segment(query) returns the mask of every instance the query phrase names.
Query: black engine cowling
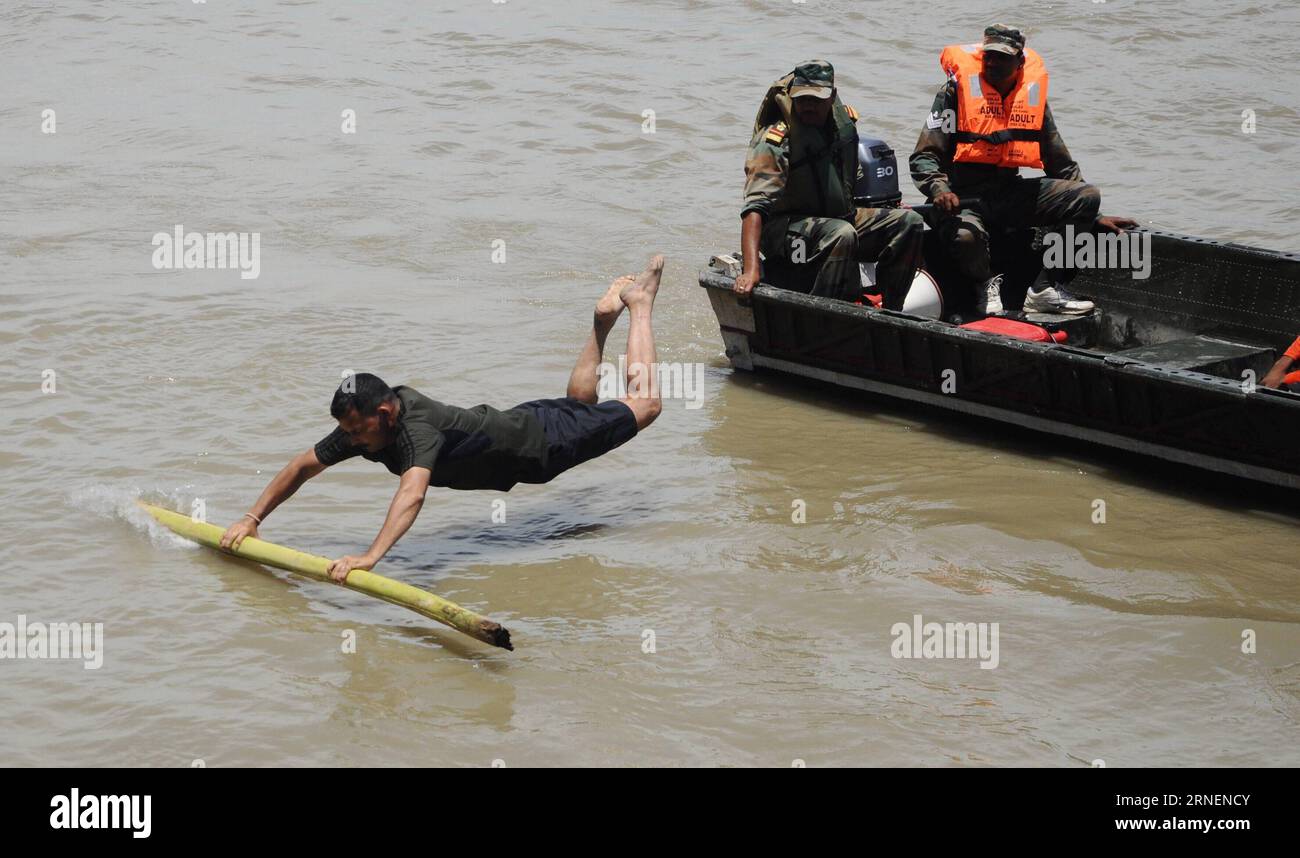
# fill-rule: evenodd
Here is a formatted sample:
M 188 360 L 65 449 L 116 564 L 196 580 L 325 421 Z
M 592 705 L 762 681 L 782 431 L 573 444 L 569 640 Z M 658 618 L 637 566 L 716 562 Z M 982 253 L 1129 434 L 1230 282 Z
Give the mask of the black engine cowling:
M 854 200 L 857 205 L 868 208 L 895 206 L 901 201 L 896 158 L 893 150 L 882 140 L 859 137 L 858 156 L 860 174 L 854 189 Z

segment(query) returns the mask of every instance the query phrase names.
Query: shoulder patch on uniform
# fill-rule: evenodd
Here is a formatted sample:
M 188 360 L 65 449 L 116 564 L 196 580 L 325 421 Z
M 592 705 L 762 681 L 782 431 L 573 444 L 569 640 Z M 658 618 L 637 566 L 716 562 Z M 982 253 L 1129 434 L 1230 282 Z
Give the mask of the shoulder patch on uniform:
M 859 115 L 857 111 L 851 106 L 846 104 L 845 107 L 847 113 L 850 119 L 855 122 L 859 119 Z
M 770 127 L 766 133 L 764 139 L 767 142 L 774 145 L 780 145 L 783 141 L 787 132 L 787 125 L 782 121 Z

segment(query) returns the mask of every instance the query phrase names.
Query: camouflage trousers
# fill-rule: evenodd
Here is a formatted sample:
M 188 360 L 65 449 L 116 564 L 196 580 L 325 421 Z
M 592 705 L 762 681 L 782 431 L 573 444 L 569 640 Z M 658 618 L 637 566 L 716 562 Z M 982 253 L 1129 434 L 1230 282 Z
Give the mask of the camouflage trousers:
M 766 225 L 762 235 L 761 248 L 767 259 L 782 270 L 778 285 L 817 296 L 853 301 L 861 300 L 863 290 L 858 262 L 875 262 L 877 283 L 888 309 L 900 309 L 917 269 L 921 263 L 924 222 L 920 215 L 910 209 L 858 208 L 851 220 L 822 217 L 775 219 Z
M 1058 230 L 1069 224 L 1090 229 L 1100 210 L 1100 191 L 1094 186 L 1080 181 L 1015 177 L 1005 187 L 982 193 L 980 209 L 964 208 L 957 214 L 946 218 L 939 224 L 940 238 L 963 274 L 982 283 L 991 277 L 989 239 L 990 228 L 1043 226 Z M 1065 283 L 1075 273 L 1072 268 L 1060 272 L 1059 282 Z

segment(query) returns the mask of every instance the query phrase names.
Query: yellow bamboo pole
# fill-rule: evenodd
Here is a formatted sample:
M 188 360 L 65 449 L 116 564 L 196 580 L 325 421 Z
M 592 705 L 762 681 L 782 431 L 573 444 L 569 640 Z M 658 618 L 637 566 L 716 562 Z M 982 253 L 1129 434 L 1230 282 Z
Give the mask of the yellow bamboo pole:
M 449 626 L 482 642 L 513 651 L 509 631 L 499 624 L 424 590 L 366 570 L 353 569 L 342 586 L 404 607 Z M 237 550 L 228 553 L 320 581 L 334 583 L 328 574 L 330 560 L 250 537 L 245 539 Z M 209 547 L 220 550 L 220 540 L 225 530 L 212 524 L 194 521 L 188 516 L 139 501 L 140 505 L 158 522 L 179 535 Z

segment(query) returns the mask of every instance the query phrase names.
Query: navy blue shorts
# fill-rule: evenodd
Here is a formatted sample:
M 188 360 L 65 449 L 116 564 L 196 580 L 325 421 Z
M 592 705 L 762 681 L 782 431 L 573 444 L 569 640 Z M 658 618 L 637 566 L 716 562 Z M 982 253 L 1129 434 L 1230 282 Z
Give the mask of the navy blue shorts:
M 523 403 L 511 409 L 525 411 L 533 415 L 541 424 L 548 442 L 547 462 L 542 472 L 533 479 L 520 479 L 523 483 L 545 483 L 572 467 L 611 451 L 634 437 L 638 431 L 634 413 L 625 403 L 613 400 L 593 405 L 566 396 L 558 399 L 543 399 Z

